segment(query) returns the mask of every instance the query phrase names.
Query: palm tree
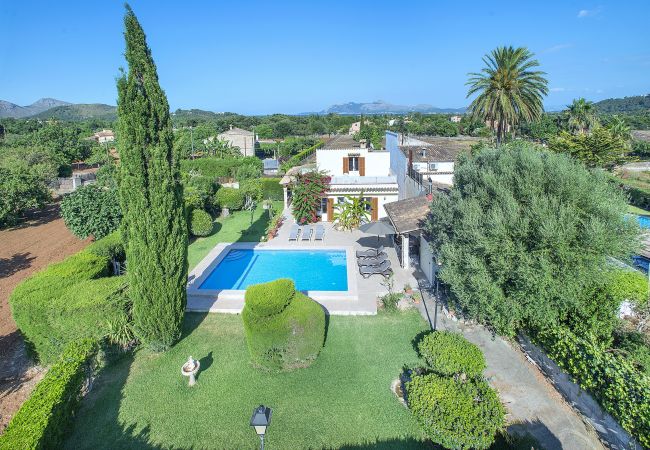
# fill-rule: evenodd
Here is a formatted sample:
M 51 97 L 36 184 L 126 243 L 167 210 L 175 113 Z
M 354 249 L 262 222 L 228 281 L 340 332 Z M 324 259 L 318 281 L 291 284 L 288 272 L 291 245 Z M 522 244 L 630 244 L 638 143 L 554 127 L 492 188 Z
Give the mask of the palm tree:
M 574 133 L 581 134 L 587 133 L 596 126 L 598 125 L 598 120 L 596 114 L 596 109 L 593 103 L 582 98 L 578 99 L 574 99 L 572 103 L 564 113 L 566 122 L 568 129 Z
M 534 122 L 540 119 L 544 111 L 542 102 L 543 98 L 548 92 L 548 80 L 544 77 L 545 72 L 532 69 L 539 66 L 539 61 L 532 59 L 533 55 L 526 47 L 514 48 L 510 46 L 497 48 L 483 58 L 485 66 L 480 73 L 469 73 L 470 78 L 466 84 L 469 86 L 467 97 L 479 93 L 468 108 L 472 118 L 488 123 L 496 132 L 497 145 L 499 145 L 511 127 L 515 127 L 520 121 Z
M 358 196 L 350 195 L 345 196 L 345 202 L 334 205 L 335 210 L 333 216 L 336 227 L 342 230 L 352 230 L 357 228 L 362 224 L 368 221 L 371 215 L 369 211 L 370 203 L 363 196 L 363 190 Z
M 612 117 L 608 127 L 613 136 L 620 138 L 626 142 L 630 141 L 631 137 L 631 129 L 623 118 L 617 115 L 612 116 Z

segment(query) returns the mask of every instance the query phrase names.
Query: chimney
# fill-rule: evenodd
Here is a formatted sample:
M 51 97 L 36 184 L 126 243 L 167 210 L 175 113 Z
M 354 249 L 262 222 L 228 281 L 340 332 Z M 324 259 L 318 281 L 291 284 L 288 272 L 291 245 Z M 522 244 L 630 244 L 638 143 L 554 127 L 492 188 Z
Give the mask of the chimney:
M 360 148 L 362 149 L 366 149 L 367 147 L 367 141 L 366 139 L 362 139 L 358 142 L 360 143 Z

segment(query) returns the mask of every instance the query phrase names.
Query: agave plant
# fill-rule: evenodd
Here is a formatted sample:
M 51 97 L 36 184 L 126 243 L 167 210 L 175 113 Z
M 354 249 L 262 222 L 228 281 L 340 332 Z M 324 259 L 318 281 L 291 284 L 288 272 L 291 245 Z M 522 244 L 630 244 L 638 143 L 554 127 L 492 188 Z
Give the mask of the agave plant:
M 340 229 L 345 230 L 352 230 L 357 228 L 363 223 L 369 221 L 370 217 L 370 212 L 368 211 L 370 204 L 363 196 L 363 191 L 358 196 L 348 195 L 343 203 L 339 203 L 334 206 L 334 212 L 333 216 L 335 225 Z

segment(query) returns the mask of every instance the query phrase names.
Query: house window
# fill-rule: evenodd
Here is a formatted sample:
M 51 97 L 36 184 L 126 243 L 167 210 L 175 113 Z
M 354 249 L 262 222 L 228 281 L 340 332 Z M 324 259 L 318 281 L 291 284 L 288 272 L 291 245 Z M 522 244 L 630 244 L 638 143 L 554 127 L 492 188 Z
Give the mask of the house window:
M 359 157 L 357 156 L 352 156 L 348 157 L 348 169 L 350 172 L 355 171 L 359 171 Z
M 327 210 L 328 198 L 326 197 L 322 197 L 321 200 L 320 211 L 321 215 L 327 215 Z
M 438 169 L 438 164 L 436 163 L 429 163 L 429 171 L 437 171 Z
M 340 204 L 345 203 L 346 200 L 345 197 L 337 197 L 337 203 Z
M 365 209 L 367 212 L 371 212 L 372 210 L 372 197 L 364 197 L 365 202 Z

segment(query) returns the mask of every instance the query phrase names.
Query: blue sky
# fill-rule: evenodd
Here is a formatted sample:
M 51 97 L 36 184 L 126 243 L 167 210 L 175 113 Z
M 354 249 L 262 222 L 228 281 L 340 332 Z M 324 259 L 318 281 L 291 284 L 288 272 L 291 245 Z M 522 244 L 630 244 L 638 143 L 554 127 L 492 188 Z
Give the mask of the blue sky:
M 280 112 L 292 113 L 321 110 L 332 104 L 353 101 L 365 102 L 379 99 L 398 104 L 426 103 L 441 107 L 459 107 L 467 105 L 465 83 L 468 72 L 480 70 L 482 56 L 498 45 L 526 46 L 534 52 L 549 78 L 551 91 L 545 103 L 550 107 L 562 106 L 580 95 L 592 100 L 650 93 L 650 0 L 627 1 L 427 1 L 329 1 L 325 2 L 241 1 L 136 1 L 130 3 L 144 28 L 172 109 L 191 108 L 257 114 Z M 0 0 L 0 99 L 24 105 L 46 96 L 77 103 L 99 102 L 115 104 L 118 68 L 123 65 L 123 1 L 60 1 Z

